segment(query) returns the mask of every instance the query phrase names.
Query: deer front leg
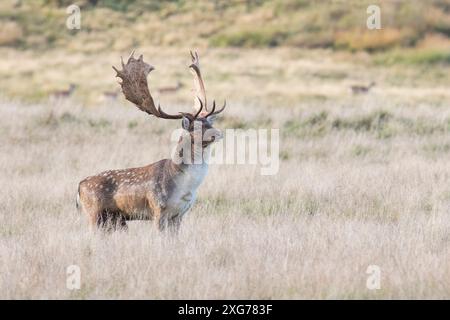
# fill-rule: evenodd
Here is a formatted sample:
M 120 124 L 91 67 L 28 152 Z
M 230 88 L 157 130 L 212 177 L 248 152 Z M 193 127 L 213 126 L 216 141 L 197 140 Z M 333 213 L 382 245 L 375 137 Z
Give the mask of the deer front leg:
M 171 233 L 175 235 L 176 235 L 180 232 L 179 231 L 181 224 L 183 215 L 180 214 L 168 220 L 168 228 Z
M 157 221 L 158 223 L 158 227 L 161 232 L 163 232 L 167 229 L 169 221 L 167 213 L 162 213 Z
M 166 227 L 167 223 L 167 216 L 164 212 L 164 208 L 155 205 L 151 202 L 149 202 L 151 207 L 151 219 L 153 223 L 160 231 L 164 231 Z
M 164 218 L 162 218 L 159 220 L 158 227 L 160 232 L 165 232 L 167 228 L 168 224 L 168 220 Z
M 172 213 L 167 211 L 163 211 L 160 217 L 158 222 L 159 230 L 162 232 L 169 231 L 170 234 L 177 234 L 182 220 L 182 214 L 173 215 Z

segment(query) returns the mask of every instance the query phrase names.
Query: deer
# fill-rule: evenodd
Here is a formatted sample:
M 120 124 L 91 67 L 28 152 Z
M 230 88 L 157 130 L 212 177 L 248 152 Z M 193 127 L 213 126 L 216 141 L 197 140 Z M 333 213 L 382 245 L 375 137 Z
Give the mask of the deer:
M 96 175 L 87 177 L 78 184 L 77 207 L 87 215 L 91 229 L 104 231 L 127 230 L 127 221 L 138 220 L 151 220 L 161 232 L 168 229 L 177 234 L 184 216 L 195 202 L 198 189 L 208 172 L 208 161 L 211 151 L 212 144 L 222 138 L 222 132 L 212 126 L 216 116 L 225 110 L 226 100 L 220 109 L 216 109 L 215 100 L 210 108 L 207 107 L 206 94 L 200 70 L 199 56 L 196 52 L 191 54 L 192 63 L 188 66 L 194 76 L 195 96 L 195 111 L 191 113 L 187 112 L 180 112 L 176 114 L 169 114 L 163 111 L 160 105 L 156 106 L 150 93 L 147 81 L 147 75 L 155 68 L 145 62 L 141 54 L 137 60 L 133 51 L 126 64 L 122 61 L 122 71 L 113 66 L 119 81 L 125 98 L 142 111 L 153 117 L 169 120 L 181 120 L 182 133 L 172 157 L 168 159 L 164 159 L 142 167 L 104 171 Z
M 183 87 L 183 84 L 179 81 L 178 80 L 175 86 L 171 86 L 161 87 L 157 89 L 158 93 L 161 94 L 173 93 L 176 92 Z
M 69 98 L 73 93 L 77 87 L 78 86 L 72 83 L 68 86 L 70 87 L 66 90 L 57 90 L 50 93 L 51 97 L 55 99 Z
M 104 90 L 103 95 L 104 100 L 113 101 L 117 100 L 119 93 L 119 91 L 105 91 Z
M 372 87 L 374 87 L 376 83 L 372 81 L 369 85 L 365 86 L 363 85 L 352 85 L 351 88 L 353 94 L 359 94 L 368 93 Z

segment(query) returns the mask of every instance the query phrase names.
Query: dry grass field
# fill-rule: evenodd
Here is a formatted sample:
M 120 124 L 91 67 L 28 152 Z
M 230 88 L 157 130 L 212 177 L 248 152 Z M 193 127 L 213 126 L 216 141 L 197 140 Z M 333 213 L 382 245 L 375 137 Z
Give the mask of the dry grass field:
M 208 177 L 200 189 L 198 201 L 189 214 L 178 237 L 163 236 L 148 222 L 132 222 L 129 231 L 106 234 L 89 232 L 86 219 L 75 210 L 77 182 L 86 176 L 103 170 L 144 165 L 171 155 L 170 133 L 181 124 L 149 118 L 128 103 L 116 103 L 86 107 L 74 100 L 33 104 L 3 100 L 0 110 L 1 169 L 0 298 L 450 298 L 450 168 L 447 161 L 450 151 L 450 96 L 445 87 L 427 86 L 417 80 L 415 86 L 380 85 L 367 95 L 352 96 L 340 79 L 326 80 L 316 85 L 306 77 L 297 94 L 309 84 L 313 90 L 330 92 L 328 96 L 299 99 L 297 103 L 244 103 L 239 91 L 229 97 L 229 108 L 216 127 L 223 128 L 280 128 L 280 172 L 273 176 L 261 176 L 257 165 L 212 165 Z M 73 264 L 81 267 L 81 290 L 68 290 L 66 286 L 66 267 Z M 381 289 L 367 290 L 368 265 L 378 265 L 381 271 Z M 314 58 L 297 60 L 310 74 L 327 67 L 327 63 L 316 63 Z M 241 56 L 256 55 L 249 64 L 258 63 L 259 51 L 243 51 Z M 383 68 L 375 70 L 368 77 L 382 77 Z M 278 60 L 283 55 L 274 51 L 271 56 Z
M 243 1 L 230 2 L 229 8 L 215 8 L 211 2 L 169 1 L 156 8 L 157 1 L 113 1 L 101 0 L 96 8 L 83 1 L 83 28 L 77 33 L 63 29 L 66 1 L 23 1 L 20 8 L 12 0 L 0 3 L 0 279 L 0 299 L 114 299 L 331 299 L 450 298 L 450 21 L 448 0 L 435 0 L 415 6 L 408 1 L 380 1 L 391 24 L 375 35 L 358 25 L 359 17 L 366 18 L 365 4 L 349 5 L 335 0 L 330 8 L 325 1 L 314 7 L 310 1 L 262 1 L 248 9 Z M 262 176 L 258 164 L 213 164 L 178 235 L 162 234 L 149 222 L 129 222 L 129 230 L 112 233 L 90 232 L 86 218 L 74 208 L 78 182 L 87 176 L 111 169 L 142 166 L 170 156 L 172 149 L 171 134 L 181 123 L 150 118 L 121 97 L 114 101 L 105 100 L 102 93 L 118 89 L 111 65 L 116 65 L 135 47 L 156 69 L 150 76 L 150 89 L 167 112 L 189 111 L 192 104 L 188 49 L 199 49 L 209 101 L 227 99 L 228 107 L 215 125 L 220 129 L 280 129 L 280 167 L 276 175 Z M 78 291 L 67 288 L 67 267 L 79 265 L 82 285 Z M 380 267 L 380 289 L 373 290 L 367 287 L 369 265 Z M 78 86 L 69 99 L 48 99 L 52 91 L 66 89 L 72 82 Z M 377 84 L 366 94 L 352 95 L 351 85 L 366 85 L 373 81 Z M 175 85 L 179 80 L 184 86 L 173 94 L 158 94 L 156 88 Z M 234 15 L 242 18 L 234 24 L 229 22 Z

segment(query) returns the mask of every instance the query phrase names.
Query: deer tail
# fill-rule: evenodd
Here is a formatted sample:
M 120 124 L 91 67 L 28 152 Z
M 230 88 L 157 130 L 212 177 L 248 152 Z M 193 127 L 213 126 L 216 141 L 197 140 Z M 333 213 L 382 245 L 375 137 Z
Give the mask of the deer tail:
M 80 195 L 80 185 L 78 185 L 78 189 L 76 199 L 76 207 L 79 213 L 81 210 Z

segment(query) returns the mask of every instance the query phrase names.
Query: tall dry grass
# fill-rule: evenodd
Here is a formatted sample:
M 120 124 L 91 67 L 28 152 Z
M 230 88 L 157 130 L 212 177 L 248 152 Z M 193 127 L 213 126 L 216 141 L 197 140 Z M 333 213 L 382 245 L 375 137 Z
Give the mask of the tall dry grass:
M 85 219 L 74 209 L 77 184 L 83 177 L 106 169 L 140 166 L 170 155 L 170 133 L 179 123 L 150 119 L 129 105 L 120 104 L 87 108 L 70 101 L 58 104 L 28 105 L 5 101 L 0 105 L 0 190 L 0 298 L 7 298 L 388 298 L 450 298 L 450 167 L 447 162 L 450 151 L 450 114 L 446 97 L 419 102 L 412 89 L 405 95 L 375 91 L 366 96 L 356 97 L 345 95 L 328 102 L 300 102 L 294 106 L 282 105 L 276 106 L 231 104 L 217 127 L 272 127 L 281 129 L 281 167 L 276 176 L 260 176 L 258 167 L 247 165 L 213 165 L 199 192 L 199 198 L 184 222 L 179 236 L 175 238 L 162 235 L 148 222 L 132 222 L 129 231 L 106 235 L 89 232 Z M 68 290 L 66 286 L 66 268 L 73 263 L 81 267 L 81 290 Z M 369 290 L 366 286 L 368 265 L 378 265 L 381 271 L 381 290 Z

